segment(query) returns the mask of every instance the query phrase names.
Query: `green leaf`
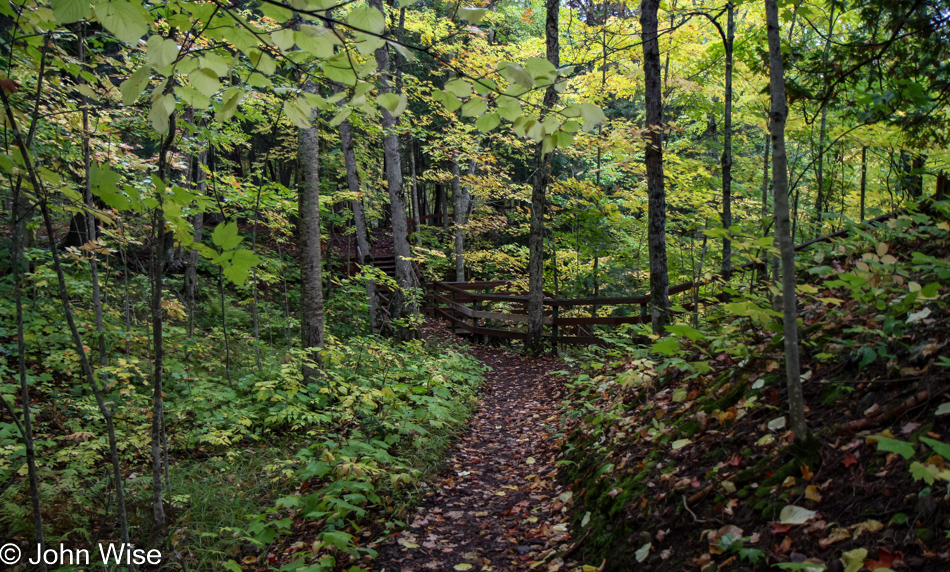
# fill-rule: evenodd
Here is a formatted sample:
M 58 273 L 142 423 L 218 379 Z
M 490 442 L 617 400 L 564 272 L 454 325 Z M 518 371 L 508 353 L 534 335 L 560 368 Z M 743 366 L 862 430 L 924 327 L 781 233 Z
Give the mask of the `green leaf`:
M 529 58 L 525 64 L 524 69 L 532 78 L 536 83 L 550 84 L 557 76 L 554 65 L 546 59 L 542 58 Z
M 406 108 L 408 100 L 406 94 L 383 93 L 377 96 L 376 100 L 379 105 L 389 111 L 394 118 L 399 116 Z
M 356 84 L 357 78 L 346 52 L 341 52 L 335 56 L 324 61 L 321 65 L 325 76 L 329 79 L 347 86 L 352 86 Z
M 260 263 L 260 258 L 249 250 L 244 249 L 234 251 L 230 261 L 230 265 L 224 268 L 223 273 L 230 281 L 236 285 L 243 285 L 248 279 L 250 269 Z
M 458 16 L 462 19 L 474 25 L 476 25 L 483 19 L 487 12 L 487 9 L 481 8 L 474 8 L 460 7 L 458 10 Z
M 230 87 L 223 96 L 224 102 L 217 110 L 215 114 L 215 121 L 221 123 L 233 117 L 245 95 L 245 92 L 236 87 Z
M 941 442 L 931 438 L 921 436 L 920 440 L 928 445 L 939 455 L 946 459 L 950 460 L 950 445 L 945 444 Z
M 285 100 L 283 108 L 285 114 L 290 121 L 299 128 L 304 129 L 310 129 L 312 125 L 309 119 L 312 109 L 305 99 L 299 97 L 292 100 Z
M 347 119 L 352 112 L 352 108 L 344 108 L 327 124 L 331 127 L 335 127 L 337 126 Z
M 163 135 L 167 134 L 169 127 L 169 117 L 174 110 L 176 105 L 176 100 L 173 94 L 165 94 L 155 99 L 148 117 L 153 128 L 159 133 Z
M 200 67 L 212 70 L 218 78 L 225 76 L 230 72 L 230 63 L 222 56 L 212 52 L 207 53 L 199 59 Z
M 61 24 L 69 24 L 89 17 L 90 13 L 90 4 L 89 0 L 52 0 L 51 3 L 55 20 Z
M 291 29 L 282 29 L 272 33 L 271 38 L 275 45 L 282 51 L 286 52 L 291 50 L 295 44 L 295 32 Z
M 199 109 L 208 109 L 211 104 L 210 98 L 202 94 L 193 88 L 188 86 L 178 86 L 173 89 L 176 94 L 186 105 Z
M 453 568 L 458 571 L 464 571 L 471 570 L 473 566 L 472 564 L 466 563 L 459 563 L 461 564 L 456 564 Z
M 90 180 L 92 193 L 101 198 L 107 205 L 120 211 L 127 210 L 131 202 L 127 196 L 121 193 L 118 184 L 121 178 L 120 174 L 112 171 L 108 165 L 101 166 L 96 163 L 92 163 L 90 167 Z
M 462 106 L 462 116 L 469 117 L 474 117 L 479 116 L 486 112 L 488 108 L 487 104 L 480 98 L 472 98 Z
M 334 46 L 339 43 L 339 38 L 327 28 L 306 24 L 300 26 L 300 33 L 296 37 L 296 42 L 300 49 L 320 59 L 328 59 L 333 57 L 334 53 Z
M 223 250 L 231 250 L 237 247 L 243 239 L 238 232 L 237 222 L 221 223 L 216 226 L 212 234 L 212 243 Z
M 218 92 L 221 87 L 218 77 L 214 70 L 207 68 L 201 68 L 191 72 L 188 76 L 188 80 L 192 87 L 205 96 L 209 98 Z
M 148 38 L 147 47 L 147 56 L 149 62 L 157 71 L 171 64 L 177 59 L 179 52 L 179 46 L 172 40 L 163 38 L 157 35 Z
M 347 18 L 347 23 L 359 31 L 364 31 L 376 34 L 382 34 L 385 28 L 385 19 L 383 13 L 378 9 L 367 7 L 358 7 L 351 10 Z
M 635 553 L 635 558 L 637 562 L 642 563 L 647 557 L 652 547 L 652 543 L 648 542 L 640 547 Z
M 502 75 L 508 80 L 513 83 L 528 89 L 532 88 L 534 84 L 532 76 L 521 66 L 516 64 L 508 63 L 501 71 Z
M 290 19 L 293 15 L 292 11 L 280 6 L 268 3 L 269 2 L 263 2 L 260 9 L 265 16 L 279 22 L 284 22 Z
M 662 339 L 652 345 L 652 352 L 659 353 L 666 355 L 673 355 L 680 350 L 680 344 L 678 340 L 674 339 Z
M 559 131 L 554 134 L 555 139 L 555 143 L 558 148 L 566 149 L 572 147 L 574 140 L 573 134 L 563 131 Z
M 107 30 L 120 40 L 135 45 L 145 35 L 151 22 L 151 15 L 139 6 L 124 0 L 102 2 L 95 5 L 95 15 Z
M 493 112 L 481 116 L 475 123 L 480 132 L 485 133 L 489 132 L 494 129 L 500 124 L 501 118 L 497 112 Z
M 449 113 L 454 113 L 462 104 L 461 100 L 453 94 L 443 91 L 435 91 L 432 95 L 435 100 L 443 105 Z
M 372 55 L 378 49 L 386 45 L 386 40 L 380 37 L 359 32 L 354 33 L 355 39 L 354 44 L 360 54 L 367 55 Z
M 915 452 L 912 444 L 907 442 L 878 435 L 873 435 L 868 437 L 869 440 L 872 439 L 877 441 L 877 447 L 878 451 L 892 452 L 902 455 L 905 459 L 909 459 L 914 456 Z
M 930 465 L 925 465 L 919 462 L 912 462 L 909 468 L 912 477 L 917 481 L 924 480 L 928 485 L 932 485 L 935 481 L 935 468 Z
M 581 117 L 586 121 L 583 127 L 585 131 L 590 131 L 599 124 L 606 122 L 607 118 L 600 107 L 586 102 L 580 104 Z
M 331 544 L 340 550 L 346 550 L 353 537 L 352 535 L 342 531 L 328 531 L 330 532 L 325 532 L 319 535 L 320 541 Z
M 445 84 L 445 91 L 449 92 L 460 98 L 467 98 L 472 96 L 472 87 L 469 82 L 459 79 L 455 79 Z
M 940 405 L 935 412 L 935 416 L 941 416 L 950 413 L 950 402 L 945 402 Z
M 697 330 L 687 325 L 671 325 L 666 327 L 667 331 L 677 336 L 684 336 L 693 341 L 705 340 L 705 338 L 703 334 Z
M 222 567 L 231 572 L 243 572 L 242 567 L 238 563 L 233 560 L 229 560 L 222 565 Z
M 122 95 L 123 104 L 128 106 L 134 104 L 146 86 L 149 80 L 150 69 L 149 66 L 142 66 L 135 71 L 130 78 L 123 82 L 120 87 L 120 91 Z
M 274 74 L 276 70 L 276 65 L 272 58 L 266 53 L 258 49 L 253 49 L 248 55 L 250 61 L 253 67 L 261 73 L 268 76 Z

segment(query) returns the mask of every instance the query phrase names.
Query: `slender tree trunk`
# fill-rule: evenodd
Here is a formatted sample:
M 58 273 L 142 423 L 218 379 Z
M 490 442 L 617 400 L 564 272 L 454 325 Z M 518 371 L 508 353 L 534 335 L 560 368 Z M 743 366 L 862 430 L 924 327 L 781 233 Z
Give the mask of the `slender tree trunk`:
M 641 20 L 644 60 L 646 112 L 646 123 L 650 133 L 645 153 L 648 187 L 648 238 L 650 265 L 651 313 L 653 331 L 658 334 L 663 334 L 670 320 L 669 284 L 668 279 L 666 243 L 666 201 L 664 183 L 662 136 L 663 123 L 661 93 L 661 78 L 657 14 L 660 0 L 644 0 L 642 4 Z
M 13 185 L 11 216 L 12 220 L 12 269 L 16 314 L 18 370 L 21 392 L 22 424 L 17 420 L 13 407 L 8 405 L 10 415 L 20 428 L 24 442 L 31 495 L 35 541 L 41 545 L 45 544 L 36 466 L 28 381 L 26 371 L 26 364 L 23 307 L 21 288 L 21 258 L 23 250 L 22 231 L 20 221 L 15 219 L 23 211 L 20 192 L 21 184 Z M 44 560 L 40 559 L 39 570 L 46 572 L 47 566 Z M 5 398 L 0 398 L 7 405 Z
M 806 446 L 812 437 L 806 425 L 803 394 L 801 385 L 796 301 L 795 294 L 796 278 L 794 262 L 795 255 L 790 228 L 788 197 L 788 172 L 785 141 L 785 126 L 788 115 L 778 13 L 776 0 L 765 0 L 770 64 L 771 106 L 771 128 L 773 163 L 773 177 L 776 229 L 782 260 L 782 279 L 785 357 L 791 426 L 796 444 Z
M 298 228 L 300 248 L 301 288 L 301 346 L 306 349 L 308 357 L 315 363 L 319 364 L 321 360 L 319 352 L 324 346 L 324 310 L 322 284 L 322 256 L 319 196 L 319 131 L 316 114 L 312 118 L 313 126 L 307 129 L 300 129 L 298 137 L 298 159 L 300 167 Z M 305 381 L 312 381 L 318 374 L 315 368 L 306 364 L 302 367 Z M 315 93 L 315 86 L 309 83 L 304 87 L 308 91 Z
M 544 225 L 544 215 L 546 199 L 546 192 L 550 171 L 549 156 L 544 151 L 543 143 L 538 143 L 535 152 L 535 168 L 532 181 L 531 209 L 529 239 L 529 288 L 527 309 L 528 317 L 528 338 L 526 346 L 529 353 L 538 354 L 543 351 L 543 317 L 544 279 L 543 275 Z M 559 22 L 560 1 L 556 0 L 546 0 L 546 19 L 545 24 L 546 58 L 557 69 L 560 65 Z M 543 101 L 542 118 L 557 103 L 558 95 L 553 84 L 546 89 Z
M 862 224 L 865 220 L 866 183 L 867 181 L 867 146 L 862 146 L 861 165 L 860 194 L 860 220 Z
M 194 247 L 188 253 L 184 282 L 184 292 L 189 314 L 188 329 L 188 337 L 194 336 L 195 319 L 197 311 L 197 274 L 198 252 Z M 206 182 L 204 171 L 201 167 L 205 164 L 208 152 L 203 150 L 191 159 L 194 165 L 193 183 L 196 194 L 201 197 L 205 194 Z M 198 212 L 192 216 L 193 240 L 195 244 L 201 243 L 203 236 L 203 213 Z
M 723 151 L 721 159 L 722 173 L 722 220 L 724 228 L 728 230 L 732 223 L 732 202 L 731 193 L 733 154 L 732 143 L 733 132 L 732 121 L 733 86 L 733 52 L 735 32 L 734 5 L 730 2 L 727 6 L 727 33 L 725 41 L 725 93 L 724 128 Z M 730 238 L 728 234 L 723 239 L 723 250 L 721 271 L 726 280 L 730 278 L 732 270 L 732 251 Z
M 169 130 L 159 152 L 158 175 L 160 182 L 157 194 L 158 205 L 153 212 L 152 231 L 152 250 L 150 260 L 151 284 L 152 288 L 150 309 L 152 322 L 153 352 L 153 381 L 151 446 L 152 458 L 152 505 L 154 525 L 152 537 L 158 539 L 163 533 L 166 526 L 163 498 L 162 473 L 163 454 L 163 402 L 164 362 L 163 301 L 166 229 L 163 202 L 164 189 L 168 180 L 168 155 L 176 133 L 176 116 L 173 111 L 169 119 Z
M 252 273 L 251 277 L 252 283 L 252 323 L 254 343 L 254 349 L 257 369 L 261 371 L 262 367 L 260 352 L 259 315 L 258 299 L 259 295 L 257 265 L 252 266 Z M 256 255 L 260 209 L 261 187 L 263 183 L 262 177 L 259 177 L 254 213 L 254 223 L 252 231 L 252 253 Z M 317 220 L 319 224 L 319 207 L 317 210 Z
M 457 155 L 451 162 L 452 184 L 454 203 L 454 219 L 455 233 L 454 250 L 456 266 L 456 281 L 461 282 L 465 282 L 464 269 L 464 234 L 463 229 L 465 222 L 465 203 L 460 184 L 460 172 Z
M 358 175 L 351 128 L 349 121 L 345 119 L 339 126 L 341 145 L 343 151 L 347 182 L 349 191 L 357 197 L 350 201 L 356 232 L 356 240 L 360 256 L 357 263 L 367 268 L 373 268 L 373 259 L 365 217 L 365 213 L 362 204 L 360 184 Z M 385 316 L 380 298 L 379 289 L 374 279 L 366 279 L 366 289 L 370 312 L 370 322 L 372 332 L 378 334 L 383 332 L 386 325 Z
M 817 194 L 816 201 L 816 227 L 815 236 L 820 236 L 822 232 L 822 217 L 824 205 L 824 174 L 823 170 L 824 150 L 826 134 L 828 101 L 824 101 L 822 105 L 818 146 L 818 153 L 816 171 Z M 828 23 L 828 35 L 826 39 L 823 55 L 823 67 L 827 67 L 834 25 L 835 5 L 832 1 Z M 826 72 L 825 89 L 827 91 L 831 75 Z M 825 92 L 824 96 L 828 98 L 829 94 Z
M 408 230 L 398 137 L 396 130 L 396 120 L 387 109 L 381 108 L 386 177 L 390 202 L 396 270 L 397 291 L 393 293 L 390 303 L 390 313 L 399 323 L 395 329 L 398 340 L 406 340 L 414 338 L 418 335 L 417 327 L 408 319 L 418 313 L 414 290 L 417 286 L 410 261 L 411 251 L 408 239 Z M 389 74 L 390 70 L 390 58 L 388 45 L 384 45 L 375 51 L 376 65 L 380 73 L 378 90 L 380 94 L 391 93 Z M 385 16 L 385 11 L 381 0 L 370 0 L 369 5 L 379 10 Z
M 219 294 L 223 334 L 225 347 L 225 367 L 226 377 L 229 387 L 233 389 L 233 384 L 231 374 L 230 361 L 230 352 L 229 337 L 226 314 L 225 294 L 223 270 L 220 266 L 218 279 L 219 285 Z
M 416 243 L 417 247 L 422 247 L 421 222 L 421 215 L 420 210 L 421 202 L 419 199 L 419 189 L 417 177 L 414 143 L 414 139 L 410 136 L 408 139 L 408 154 L 410 161 L 411 189 L 411 199 Z
M 764 142 L 763 165 L 763 175 L 761 189 L 761 205 L 760 224 L 764 233 L 768 233 L 767 229 L 772 228 L 769 219 L 769 176 L 770 136 L 768 119 L 766 119 L 766 128 Z M 772 262 L 778 265 L 778 260 L 770 254 L 766 254 L 760 278 L 767 279 L 769 274 L 769 268 Z

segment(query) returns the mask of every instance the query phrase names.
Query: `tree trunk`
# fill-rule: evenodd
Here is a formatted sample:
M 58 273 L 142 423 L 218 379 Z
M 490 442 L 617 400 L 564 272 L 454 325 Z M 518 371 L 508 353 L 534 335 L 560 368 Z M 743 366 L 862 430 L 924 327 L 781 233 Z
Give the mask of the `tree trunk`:
M 861 165 L 860 196 L 860 220 L 862 224 L 865 219 L 866 183 L 867 179 L 867 146 L 862 146 Z
M 660 0 L 644 0 L 642 4 L 641 23 L 644 60 L 646 110 L 646 120 L 649 137 L 645 152 L 648 190 L 648 239 L 650 263 L 651 314 L 653 331 L 657 334 L 664 334 L 670 319 L 669 289 L 666 246 L 666 201 L 664 183 L 662 136 L 663 119 L 662 115 L 661 78 L 657 14 Z
M 197 274 L 198 252 L 194 247 L 188 253 L 184 279 L 184 292 L 189 314 L 188 327 L 188 336 L 192 337 L 194 333 L 195 318 L 197 311 L 196 299 L 197 295 Z M 193 183 L 196 195 L 201 196 L 205 195 L 206 183 L 205 174 L 202 168 L 207 159 L 207 151 L 203 150 L 191 159 L 194 165 Z M 203 236 L 203 213 L 199 212 L 192 216 L 193 240 L 195 244 L 201 243 Z
M 17 220 L 12 225 L 12 257 L 11 266 L 14 290 L 14 301 L 16 308 L 16 315 L 18 370 L 21 392 L 22 424 L 18 422 L 12 405 L 9 406 L 11 416 L 21 430 L 24 442 L 31 496 L 35 541 L 41 545 L 45 544 L 36 466 L 28 381 L 26 366 L 23 306 L 20 282 L 21 278 L 21 264 L 23 248 L 23 228 Z M 11 213 L 15 216 L 23 211 L 20 191 L 22 184 L 13 185 Z M 46 572 L 47 566 L 44 560 L 40 559 L 39 568 L 42 572 Z M 6 399 L 0 395 L 0 399 L 7 405 Z
M 365 213 L 362 205 L 360 183 L 358 176 L 350 122 L 346 120 L 339 125 L 341 144 L 344 157 L 347 184 L 350 192 L 357 196 L 350 202 L 356 233 L 357 247 L 359 251 L 358 264 L 367 268 L 373 268 L 373 259 L 365 217 Z M 366 288 L 369 305 L 371 330 L 375 334 L 381 334 L 387 326 L 378 288 L 376 281 L 370 278 L 366 282 Z
M 765 234 L 771 226 L 769 219 L 769 203 L 768 199 L 769 193 L 769 176 L 770 136 L 767 119 L 764 143 L 763 164 L 763 175 L 761 189 L 761 207 L 760 224 Z M 760 275 L 763 280 L 768 278 L 770 264 L 774 258 L 771 254 L 767 254 L 764 258 L 763 267 Z M 767 234 L 762 235 L 767 237 Z
M 417 328 L 409 318 L 417 314 L 417 304 L 414 290 L 417 285 L 412 271 L 410 246 L 408 240 L 408 230 L 398 138 L 396 131 L 396 120 L 387 109 L 381 107 L 386 178 L 390 203 L 396 271 L 397 291 L 393 293 L 390 303 L 390 314 L 398 322 L 395 331 L 398 339 L 405 340 L 416 338 Z M 381 95 L 392 92 L 389 76 L 390 62 L 388 43 L 375 51 L 377 67 L 380 73 L 378 90 Z M 379 10 L 385 15 L 382 0 L 370 0 L 369 5 Z
M 414 146 L 414 139 L 410 136 L 408 140 L 407 150 L 410 161 L 411 191 L 411 198 L 415 236 L 417 248 L 422 246 L 420 202 L 419 197 L 419 190 L 416 167 L 415 153 Z
M 817 224 L 816 225 L 815 236 L 820 236 L 822 233 L 822 210 L 824 207 L 824 179 L 823 164 L 827 122 L 827 116 L 828 102 L 824 101 L 822 105 L 818 146 L 818 153 L 816 169 L 816 182 L 817 186 L 816 211 Z M 827 67 L 832 34 L 834 27 L 834 21 L 835 5 L 832 1 L 829 17 L 828 34 L 826 40 L 823 55 L 823 67 Z M 830 74 L 825 73 L 825 90 L 827 90 L 830 79 Z M 823 97 L 828 98 L 829 94 L 825 93 Z
M 460 171 L 458 161 L 458 156 L 452 158 L 451 163 L 452 185 L 454 204 L 454 229 L 455 233 L 454 242 L 454 251 L 456 267 L 456 281 L 461 282 L 465 282 L 464 271 L 464 235 L 463 230 L 465 209 L 459 180 L 460 176 Z
M 790 228 L 790 220 L 788 198 L 788 173 L 785 140 L 785 128 L 788 112 L 781 46 L 778 10 L 776 0 L 765 0 L 770 64 L 771 106 L 771 135 L 772 139 L 774 203 L 776 228 L 782 263 L 782 278 L 784 333 L 784 343 L 786 362 L 786 372 L 791 426 L 796 444 L 803 447 L 813 438 L 806 425 L 800 371 L 796 299 L 795 294 L 796 278 L 794 262 L 795 256 Z
M 543 151 L 543 143 L 538 143 L 535 152 L 535 168 L 532 180 L 531 210 L 529 238 L 529 288 L 527 309 L 528 319 L 528 337 L 526 347 L 529 353 L 538 354 L 543 351 L 543 252 L 544 214 L 550 166 L 547 153 Z M 545 31 L 547 60 L 556 68 L 560 67 L 559 46 L 559 14 L 560 2 L 556 0 L 546 0 L 546 14 Z M 557 103 L 558 95 L 553 84 L 547 87 L 544 95 L 541 119 Z
M 727 6 L 727 33 L 725 43 L 725 94 L 723 153 L 721 158 L 722 174 L 722 223 L 727 232 L 732 223 L 732 206 L 731 191 L 733 154 L 732 143 L 733 129 L 732 125 L 733 79 L 733 53 L 735 32 L 734 5 L 730 2 Z M 732 269 L 731 242 L 728 234 L 723 239 L 723 250 L 721 271 L 726 280 L 730 278 Z
M 300 250 L 301 290 L 301 346 L 306 349 L 308 358 L 318 365 L 321 361 L 319 351 L 324 345 L 324 313 L 322 283 L 322 261 L 319 195 L 319 129 L 316 123 L 316 112 L 312 119 L 313 126 L 307 129 L 300 129 L 298 135 L 298 159 L 300 166 L 299 197 L 299 218 L 298 227 Z M 318 373 L 316 369 L 304 363 L 303 372 L 305 383 L 314 379 Z M 315 93 L 315 85 L 307 83 L 304 90 Z

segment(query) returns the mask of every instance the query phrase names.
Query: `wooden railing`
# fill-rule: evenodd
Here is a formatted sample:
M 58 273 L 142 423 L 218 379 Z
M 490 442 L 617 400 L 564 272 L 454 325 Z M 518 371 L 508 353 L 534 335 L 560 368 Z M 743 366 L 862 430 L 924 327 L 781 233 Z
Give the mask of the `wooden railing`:
M 455 332 L 469 334 L 485 342 L 489 338 L 527 340 L 527 309 L 528 297 L 523 293 L 498 290 L 512 287 L 509 281 L 449 282 L 435 282 L 427 283 L 426 313 L 449 322 Z M 650 294 L 625 297 L 585 298 L 557 298 L 545 292 L 543 321 L 544 337 L 547 344 L 592 345 L 607 345 L 606 341 L 594 334 L 593 326 L 649 323 L 651 319 L 648 309 Z M 695 289 L 722 281 L 724 276 L 716 275 L 706 280 L 686 282 L 669 288 L 669 296 L 692 292 L 688 303 L 678 305 L 686 312 L 696 311 L 696 305 L 705 306 L 715 305 L 728 298 L 724 293 L 701 297 Z M 845 236 L 849 231 L 843 230 L 797 245 L 794 250 L 799 251 L 814 244 Z M 764 268 L 764 262 L 753 261 L 734 268 L 731 275 Z M 613 312 L 621 312 L 627 315 L 597 316 L 596 309 L 606 306 L 614 307 Z M 902 210 L 867 221 L 865 225 L 880 223 L 899 215 Z M 584 308 L 588 316 L 563 314 L 578 313 L 577 308 Z M 630 307 L 636 308 L 636 313 L 630 311 Z

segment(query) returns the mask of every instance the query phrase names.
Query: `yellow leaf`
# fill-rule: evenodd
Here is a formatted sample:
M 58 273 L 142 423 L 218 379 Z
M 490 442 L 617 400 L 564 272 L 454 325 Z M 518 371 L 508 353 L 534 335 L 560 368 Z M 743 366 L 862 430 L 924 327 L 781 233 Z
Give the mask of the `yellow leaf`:
M 805 493 L 805 497 L 809 500 L 816 502 L 821 502 L 822 496 L 818 490 L 818 487 L 815 485 L 810 485 L 806 487 Z

